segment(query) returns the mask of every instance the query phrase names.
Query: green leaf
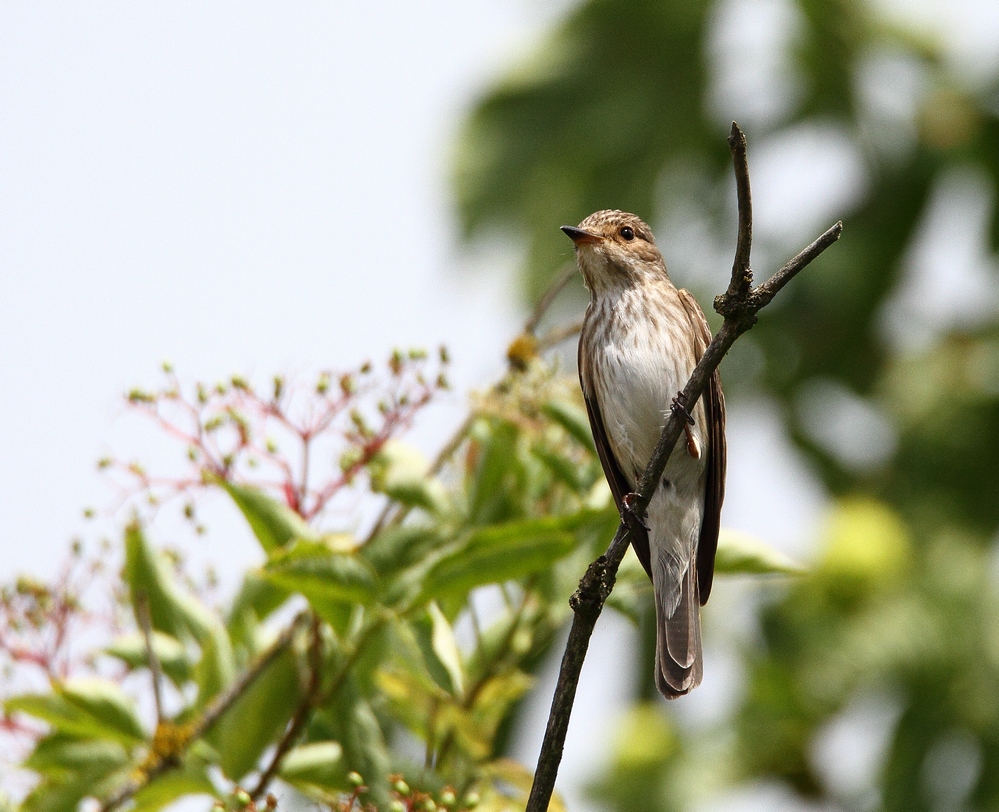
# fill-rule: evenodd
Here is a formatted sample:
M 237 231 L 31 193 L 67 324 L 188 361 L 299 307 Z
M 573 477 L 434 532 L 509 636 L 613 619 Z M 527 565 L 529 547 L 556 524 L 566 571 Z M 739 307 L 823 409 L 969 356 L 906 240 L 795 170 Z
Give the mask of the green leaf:
M 373 539 L 358 550 L 359 555 L 372 566 L 379 575 L 387 575 L 423 561 L 426 557 L 445 543 L 439 528 L 417 524 L 406 524 L 399 526 L 386 528 L 377 534 Z
M 133 521 L 126 527 L 125 536 L 126 561 L 125 578 L 129 586 L 133 609 L 138 613 L 138 600 L 144 596 L 147 602 L 153 628 L 181 640 L 189 633 L 202 645 L 208 640 L 224 634 L 219 619 L 198 599 L 181 588 L 172 574 L 169 563 L 150 546 L 138 521 Z
M 750 535 L 723 528 L 720 533 L 715 563 L 715 572 L 726 574 L 781 574 L 800 575 L 807 574 L 807 568 L 760 540 Z
M 241 588 L 234 600 L 227 619 L 226 627 L 233 642 L 252 649 L 255 631 L 259 624 L 286 602 L 292 593 L 278 586 L 258 572 L 250 571 L 245 574 Z
M 570 403 L 562 401 L 550 401 L 542 406 L 542 412 L 559 425 L 577 441 L 595 456 L 596 452 L 588 417 L 585 410 Z
M 431 602 L 427 608 L 432 622 L 432 643 L 433 651 L 450 676 L 454 694 L 461 696 L 464 691 L 464 677 L 460 651 L 457 645 L 451 626 L 441 610 L 435 602 Z
M 392 660 L 397 667 L 411 673 L 419 680 L 425 692 L 439 694 L 441 690 L 459 698 L 464 692 L 464 669 L 459 651 L 449 622 L 436 602 L 431 602 L 425 611 L 406 621 L 401 620 L 393 626 Z
M 41 739 L 23 764 L 24 768 L 41 774 L 60 775 L 70 772 L 81 772 L 105 774 L 113 770 L 124 767 L 129 764 L 129 753 L 120 742 L 105 740 L 92 740 L 82 739 L 62 733 L 54 733 Z
M 389 440 L 368 464 L 372 490 L 385 494 L 404 505 L 421 508 L 432 513 L 444 513 L 448 505 L 445 489 L 439 481 L 428 476 L 429 463 L 415 447 L 397 440 Z
M 581 467 L 578 463 L 556 452 L 540 442 L 531 447 L 531 453 L 543 463 L 551 472 L 553 476 L 571 489 L 575 493 L 584 493 L 593 482 L 585 467 Z
M 144 741 L 146 734 L 135 712 L 134 701 L 115 683 L 101 678 L 79 678 L 70 680 L 55 688 L 56 692 L 71 704 L 79 708 L 108 730 L 116 731 L 119 735 L 120 740 L 137 742 Z
M 636 556 L 629 555 L 624 559 L 618 572 L 613 591 L 607 598 L 606 605 L 626 616 L 636 624 L 640 623 L 643 610 L 651 606 L 651 599 L 653 590 L 651 580 L 639 562 Z
M 155 630 L 152 635 L 152 645 L 154 653 L 164 673 L 177 685 L 181 685 L 189 679 L 192 673 L 192 667 L 187 657 L 187 653 L 182 643 L 173 637 Z M 148 658 L 144 636 L 139 631 L 118 638 L 104 651 L 109 655 L 120 659 L 133 669 L 148 667 Z
M 304 793 L 320 800 L 328 799 L 330 795 L 347 790 L 350 786 L 343 757 L 343 749 L 339 743 L 331 741 L 324 741 L 301 745 L 290 750 L 282 762 L 279 774 L 281 779 L 291 784 Z
M 473 532 L 465 544 L 433 566 L 425 578 L 424 595 L 431 597 L 450 595 L 465 592 L 478 586 L 518 578 L 545 569 L 572 550 L 574 545 L 574 536 L 566 527 L 572 523 L 560 518 L 545 518 L 513 522 L 489 527 Z
M 336 740 L 343 749 L 343 760 L 347 769 L 359 772 L 372 788 L 372 801 L 376 802 L 387 794 L 381 785 L 390 771 L 390 756 L 380 724 L 369 702 L 359 694 L 356 681 L 348 678 L 342 687 L 323 710 L 318 721 L 325 729 L 324 737 Z
M 266 553 L 271 554 L 294 539 L 315 539 L 316 535 L 306 522 L 288 506 L 274 499 L 257 489 L 228 482 L 222 481 L 218 483 L 224 488 L 244 515 L 252 531 Z
M 220 624 L 216 624 L 211 635 L 205 637 L 201 645 L 201 658 L 195 668 L 195 678 L 198 688 L 197 708 L 205 708 L 211 699 L 231 685 L 235 677 L 236 667 L 231 643 L 225 630 Z
M 224 714 L 205 737 L 220 755 L 220 767 L 231 780 L 237 781 L 254 767 L 263 752 L 284 730 L 300 700 L 300 682 L 294 654 L 291 650 L 285 650 L 274 659 L 252 683 L 246 691 Z
M 140 595 L 146 599 L 153 628 L 179 639 L 185 636 L 188 628 L 178 595 L 179 590 L 166 564 L 148 542 L 141 526 L 137 520 L 129 523 L 125 531 L 125 549 L 126 553 L 125 578 L 128 584 L 133 606 L 138 616 L 138 602 Z
M 215 788 L 208 776 L 209 762 L 194 753 L 188 753 L 179 769 L 170 770 L 143 787 L 135 794 L 130 812 L 155 812 L 183 797 L 193 795 L 215 795 Z
M 105 765 L 95 766 L 91 768 L 70 772 L 59 778 L 49 777 L 36 786 L 20 806 L 21 812 L 77 812 L 80 801 L 86 797 L 103 797 L 116 789 L 128 777 L 128 768 L 112 767 Z
M 318 606 L 336 603 L 348 605 L 373 603 L 377 590 L 376 577 L 368 563 L 356 553 L 335 552 L 320 541 L 306 541 L 300 539 L 274 555 L 262 571 L 271 582 L 285 589 L 300 593 Z
M 469 433 L 470 448 L 474 450 L 475 465 L 470 472 L 471 480 L 468 486 L 468 506 L 469 522 L 474 525 L 483 525 L 511 518 L 519 514 L 518 496 L 522 491 L 524 473 L 519 463 L 517 450 L 518 428 L 509 422 L 491 418 L 481 418 L 475 421 Z
M 94 678 L 72 680 L 62 686 L 56 685 L 53 693 L 24 695 L 8 699 L 5 703 L 7 712 L 22 712 L 47 722 L 58 732 L 74 737 L 113 741 L 129 746 L 145 740 L 145 733 L 134 711 L 131 701 L 114 682 Z

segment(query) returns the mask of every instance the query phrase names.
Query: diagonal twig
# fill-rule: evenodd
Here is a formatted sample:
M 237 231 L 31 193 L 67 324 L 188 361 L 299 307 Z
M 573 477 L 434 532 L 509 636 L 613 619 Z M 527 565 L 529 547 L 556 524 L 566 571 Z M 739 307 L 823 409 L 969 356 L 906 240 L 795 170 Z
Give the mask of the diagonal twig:
M 736 339 L 756 323 L 757 315 L 792 278 L 840 237 L 843 223 L 838 222 L 786 264 L 766 282 L 754 289 L 750 264 L 752 225 L 751 200 L 745 135 L 734 121 L 729 140 L 736 178 L 739 209 L 738 241 L 731 282 L 727 291 L 715 299 L 714 307 L 725 320 L 696 366 L 680 396 L 680 401 L 692 408 L 703 393 L 712 374 Z M 614 585 L 618 568 L 632 537 L 632 527 L 622 521 L 606 553 L 590 564 L 570 602 L 574 614 L 526 812 L 546 812 L 553 792 L 579 676 L 594 626 Z M 635 518 L 643 515 L 662 476 L 671 453 L 683 430 L 683 420 L 670 409 L 669 415 L 651 459 L 640 480 L 631 513 Z
M 142 633 L 151 675 L 157 721 L 157 726 L 162 725 L 165 719 L 162 696 L 162 669 L 154 648 L 153 632 L 147 591 L 141 590 L 136 597 L 136 616 Z
M 303 695 L 293 715 L 290 723 L 254 787 L 249 793 L 251 799 L 255 801 L 262 796 L 278 773 L 287 754 L 296 743 L 308 724 L 319 697 L 322 671 L 322 649 L 321 622 L 318 614 L 312 613 L 309 649 L 308 678 Z

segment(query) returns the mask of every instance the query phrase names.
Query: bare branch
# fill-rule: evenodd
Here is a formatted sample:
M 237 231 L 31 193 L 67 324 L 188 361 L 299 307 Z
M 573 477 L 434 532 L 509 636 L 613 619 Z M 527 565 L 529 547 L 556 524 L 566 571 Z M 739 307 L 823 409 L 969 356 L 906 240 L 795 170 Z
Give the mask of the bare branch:
M 165 720 L 162 698 L 162 673 L 160 663 L 154 649 L 153 642 L 153 631 L 151 621 L 148 597 L 146 591 L 140 591 L 136 597 L 136 616 L 142 632 L 151 674 L 157 720 L 157 726 L 161 725 Z
M 534 335 L 541 320 L 563 288 L 576 276 L 577 271 L 574 263 L 570 263 L 560 272 L 549 286 L 543 293 L 524 326 L 524 332 Z
M 752 272 L 750 264 L 752 237 L 752 205 L 748 164 L 746 136 L 734 121 L 728 139 L 732 156 L 737 189 L 738 213 L 738 228 L 737 245 L 730 284 L 728 290 L 729 296 L 743 296 L 747 294 L 752 284 Z
M 526 812 L 546 812 L 553 792 L 579 676 L 595 623 L 614 584 L 618 568 L 632 537 L 633 529 L 629 524 L 643 514 L 662 476 L 671 453 L 683 431 L 683 420 L 672 410 L 649 463 L 641 478 L 629 520 L 622 521 L 606 553 L 589 566 L 570 602 L 574 615 Z M 706 387 L 710 377 L 736 339 L 755 324 L 757 314 L 789 280 L 838 239 L 842 231 L 842 223 L 837 223 L 765 282 L 753 291 L 749 257 L 752 227 L 751 203 L 745 136 L 734 122 L 729 140 L 738 186 L 740 219 L 738 245 L 728 292 L 717 297 L 714 308 L 726 319 L 698 363 L 679 398 L 692 409 Z
M 278 772 L 285 757 L 297 741 L 309 720 L 319 695 L 321 676 L 321 668 L 322 640 L 320 632 L 320 617 L 313 612 L 312 617 L 308 680 L 304 694 L 292 717 L 290 724 L 276 747 L 268 765 L 264 770 L 255 786 L 249 793 L 252 800 L 257 800 L 266 790 Z
M 843 229 L 842 221 L 838 221 L 811 244 L 789 261 L 768 280 L 756 288 L 752 295 L 758 300 L 760 309 L 770 302 L 774 297 L 793 277 L 840 237 Z
M 553 328 L 538 339 L 538 353 L 543 352 L 578 334 L 582 328 L 582 321 L 581 319 L 566 325 Z

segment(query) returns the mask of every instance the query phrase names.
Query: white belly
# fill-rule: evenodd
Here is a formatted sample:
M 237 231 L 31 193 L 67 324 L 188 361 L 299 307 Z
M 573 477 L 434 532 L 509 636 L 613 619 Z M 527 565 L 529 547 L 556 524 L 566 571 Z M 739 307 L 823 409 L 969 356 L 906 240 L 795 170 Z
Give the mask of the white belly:
M 652 343 L 636 334 L 640 331 L 630 330 L 620 342 L 605 344 L 596 365 L 600 371 L 594 382 L 604 424 L 613 452 L 625 474 L 635 484 L 648 463 L 670 412 L 671 401 L 685 385 L 694 367 L 672 356 L 662 335 L 654 336 Z M 700 459 L 694 459 L 688 452 L 686 440 L 683 434 L 668 462 L 666 477 L 682 490 L 703 485 L 706 456 L 707 441 L 703 407 L 699 404 L 693 411 L 695 423 L 691 430 L 700 452 Z M 647 336 L 649 331 L 643 329 L 642 335 Z

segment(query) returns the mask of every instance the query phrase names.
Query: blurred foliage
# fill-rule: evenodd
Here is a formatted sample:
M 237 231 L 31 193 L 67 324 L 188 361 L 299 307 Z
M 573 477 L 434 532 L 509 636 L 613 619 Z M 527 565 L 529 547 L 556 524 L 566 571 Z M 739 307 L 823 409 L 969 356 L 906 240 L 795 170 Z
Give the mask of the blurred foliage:
M 703 300 L 720 291 L 734 244 L 733 185 L 724 136 L 733 117 L 747 130 L 751 173 L 756 155 L 800 160 L 802 143 L 816 168 L 783 177 L 785 191 L 808 187 L 825 223 L 786 206 L 787 227 L 757 222 L 757 257 L 784 258 L 840 216 L 845 224 L 843 239 L 789 286 L 722 368 L 731 405 L 747 394 L 765 397 L 834 499 L 815 577 L 799 581 L 759 609 L 759 636 L 740 651 L 746 686 L 725 721 L 700 730 L 681 729 L 655 709 L 635 706 L 607 773 L 594 790 L 609 809 L 680 810 L 716 791 L 777 785 L 806 803 L 828 802 L 848 810 L 999 809 L 999 672 L 995 549 L 999 512 L 999 339 L 994 252 L 999 245 L 999 79 L 994 62 L 969 78 L 933 31 L 917 31 L 873 1 L 727 0 L 720 2 L 588 0 L 572 7 L 532 54 L 487 92 L 463 130 L 455 175 L 460 216 L 469 239 L 497 230 L 527 245 L 521 289 L 532 300 L 572 252 L 557 228 L 605 207 L 635 211 L 654 223 L 664 251 L 703 266 L 720 257 L 709 288 L 697 269 L 670 263 L 679 285 L 690 272 Z M 933 254 L 935 287 L 917 279 L 918 252 L 941 205 L 950 205 L 970 224 L 976 204 L 985 208 L 984 226 L 951 237 L 948 254 Z M 884 753 L 873 747 L 865 775 L 848 781 L 835 760 L 863 743 L 865 713 L 884 727 Z M 830 199 L 819 182 L 828 154 L 844 147 L 859 170 L 849 193 Z M 979 284 L 955 312 L 942 298 L 965 256 L 977 257 Z M 984 191 L 977 202 L 954 191 L 957 177 Z M 824 745 L 841 729 L 858 738 L 831 750 Z M 697 244 L 675 250 L 675 241 L 693 236 Z
M 214 387 L 194 386 L 190 396 L 170 367 L 162 390 L 131 392 L 127 399 L 179 443 L 189 470 L 171 479 L 106 459 L 99 466 L 112 475 L 129 474 L 141 500 L 155 506 L 172 493 L 187 497 L 182 513 L 203 533 L 195 503 L 205 490 L 231 498 L 265 557 L 225 609 L 216 610 L 183 578 L 185 572 L 156 547 L 138 513 L 124 528 L 121 578 L 112 588 L 126 617 L 107 644 L 79 664 L 62 655 L 74 646 L 63 629 L 88 629 L 81 592 L 22 581 L 0 594 L 9 627 L 0 633 L 0 654 L 9 673 L 35 669 L 46 678 L 37 689 L 5 696 L 3 723 L 29 745 L 22 767 L 35 778 L 22 812 L 74 812 L 84 798 L 154 812 L 187 795 L 209 796 L 218 812 L 273 810 L 279 801 L 266 794 L 278 786 L 336 810 L 513 810 L 524 806 L 533 771 L 503 756 L 517 710 L 569 612 L 568 599 L 587 563 L 603 551 L 620 521 L 599 467 L 576 386 L 539 358 L 512 371 L 475 401 L 472 414 L 455 435 L 448 459 L 433 467 L 397 436 L 419 401 L 429 402 L 425 353 L 393 354 L 388 381 L 377 382 L 369 364 L 357 374 L 338 375 L 339 387 L 283 380 L 267 392 L 238 377 Z M 366 536 L 325 526 L 315 505 L 328 503 L 341 488 L 386 498 L 385 512 Z M 789 562 L 755 541 L 738 538 L 720 547 L 729 572 L 784 572 Z M 615 606 L 637 618 L 651 593 L 644 573 L 637 567 L 621 575 Z M 296 437 L 307 454 L 283 457 L 272 434 L 275 422 L 284 428 L 286 449 Z M 501 605 L 483 609 L 483 588 L 493 589 Z

